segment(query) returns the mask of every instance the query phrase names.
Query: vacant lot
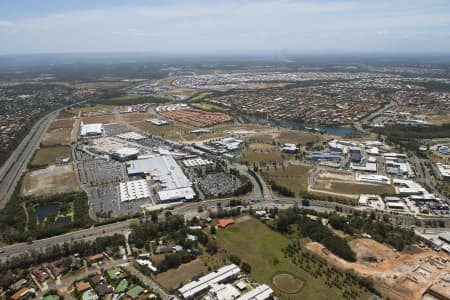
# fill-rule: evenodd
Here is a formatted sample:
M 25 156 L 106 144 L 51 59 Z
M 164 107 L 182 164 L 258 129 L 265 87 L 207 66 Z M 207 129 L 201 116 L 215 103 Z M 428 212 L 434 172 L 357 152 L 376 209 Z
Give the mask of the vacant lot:
M 351 241 L 350 245 L 353 251 L 356 253 L 358 262 L 379 262 L 383 261 L 387 259 L 394 259 L 398 254 L 395 253 L 392 248 L 384 244 L 379 243 L 371 239 L 363 238 L 359 238 Z
M 41 142 L 43 146 L 65 145 L 70 145 L 72 141 L 72 128 L 58 128 L 56 129 L 49 129 L 44 136 Z
M 274 149 L 275 147 L 274 145 L 265 143 L 253 143 L 249 145 L 249 149 L 254 150 L 265 151 L 269 151 Z
M 204 264 L 200 258 L 199 258 L 187 263 L 182 265 L 178 268 L 169 270 L 163 273 L 158 274 L 156 277 L 156 281 L 162 285 L 162 286 L 168 290 L 174 290 L 180 287 L 180 285 L 184 284 L 192 280 L 196 276 L 202 273 L 207 273 L 207 268 Z
M 330 181 L 330 187 L 328 190 L 334 193 L 351 194 L 355 195 L 366 194 L 380 194 L 393 195 L 395 194 L 395 190 L 394 186 L 390 185 L 386 185 L 364 184 L 344 182 Z
M 284 255 L 282 251 L 291 241 L 286 237 L 278 233 L 271 230 L 266 226 L 253 218 L 247 221 L 235 224 L 225 229 L 220 229 L 217 236 L 218 244 L 220 249 L 224 249 L 230 254 L 238 256 L 245 262 L 249 263 L 252 267 L 251 274 L 255 281 L 267 284 L 273 288 L 276 293 L 284 299 L 306 299 L 310 300 L 321 299 L 332 299 L 337 300 L 344 299 L 341 295 L 342 292 L 335 288 L 330 288 L 324 283 L 322 279 L 313 277 L 308 273 L 291 263 Z M 295 277 L 287 282 L 285 276 L 280 278 L 278 274 L 291 274 Z M 282 288 L 286 289 L 286 292 L 281 291 L 274 283 L 274 279 Z M 367 293 L 364 299 L 368 299 Z M 301 290 L 296 291 L 296 288 Z
M 44 136 L 41 142 L 43 146 L 64 145 L 69 145 L 72 141 L 72 132 L 74 123 L 74 119 L 60 119 L 52 122 L 50 125 L 48 130 Z
M 308 188 L 308 174 L 312 167 L 304 165 L 295 165 L 293 166 L 288 166 L 284 168 L 279 167 L 276 169 L 272 169 L 263 172 L 263 178 L 267 181 L 273 180 L 275 183 L 292 191 L 297 195 L 301 192 L 306 192 Z
M 321 141 L 322 139 L 320 136 L 312 133 L 298 131 L 292 130 L 283 130 L 279 132 L 269 133 L 257 135 L 252 136 L 250 140 L 258 142 L 267 143 L 277 142 L 281 144 L 288 143 L 298 144 L 317 143 Z
M 131 122 L 128 124 L 146 132 L 147 134 L 160 136 L 172 139 L 179 138 L 184 134 L 187 134 L 192 130 L 177 124 L 172 124 L 164 125 L 160 126 L 154 125 L 146 121 L 140 121 L 138 122 Z
M 268 153 L 258 152 L 246 151 L 242 151 L 241 154 L 241 160 L 245 163 L 249 164 L 249 165 L 265 163 L 266 164 L 280 163 L 284 161 L 286 161 L 292 159 L 292 155 L 286 154 L 279 152 Z
M 106 115 L 102 116 L 88 117 L 82 119 L 83 123 L 86 124 L 101 123 L 105 124 L 116 123 L 117 121 L 117 120 L 116 116 L 112 115 Z
M 81 190 L 77 183 L 72 165 L 53 166 L 29 172 L 25 174 L 21 190 L 22 196 L 44 196 L 62 193 L 81 191 Z
M 41 148 L 36 152 L 31 161 L 31 165 L 34 166 L 45 166 L 50 165 L 55 163 L 57 159 L 61 159 L 69 157 L 71 157 L 71 148 L 67 146 L 54 146 L 50 147 L 45 147 Z

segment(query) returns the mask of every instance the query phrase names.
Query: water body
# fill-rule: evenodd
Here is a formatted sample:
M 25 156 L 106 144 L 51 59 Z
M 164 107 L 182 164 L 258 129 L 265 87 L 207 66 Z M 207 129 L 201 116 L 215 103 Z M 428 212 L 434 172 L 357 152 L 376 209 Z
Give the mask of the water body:
M 344 127 L 318 126 L 311 126 L 285 121 L 279 121 L 278 125 L 285 128 L 302 130 L 306 130 L 315 131 L 328 134 L 331 135 L 343 137 L 348 136 L 358 136 L 363 134 L 363 133 L 353 128 Z
M 70 223 L 72 220 L 71 216 L 67 216 L 63 217 L 59 217 L 56 221 L 56 224 L 63 224 Z
M 49 204 L 51 205 L 41 206 L 37 206 L 35 209 L 36 215 L 39 223 L 42 223 L 48 215 L 53 214 L 57 214 L 59 209 L 59 205 L 55 204 Z

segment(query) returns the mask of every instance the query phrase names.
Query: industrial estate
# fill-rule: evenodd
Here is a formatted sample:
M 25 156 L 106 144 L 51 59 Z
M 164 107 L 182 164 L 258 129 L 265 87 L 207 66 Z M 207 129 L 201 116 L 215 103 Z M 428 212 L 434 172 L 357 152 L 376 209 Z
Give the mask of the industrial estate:
M 450 71 L 448 64 L 412 65 L 372 62 L 357 64 L 340 62 L 307 66 L 295 62 L 283 63 L 268 61 L 231 70 L 232 63 L 217 62 L 213 68 L 200 61 L 189 65 L 166 62 L 159 64 L 120 63 L 117 70 L 99 65 L 94 75 L 74 72 L 71 67 L 23 74 L 7 73 L 0 80 L 0 141 L 1 145 L 0 228 L 0 297 L 7 299 L 204 299 L 210 300 L 319 299 L 378 299 L 419 300 L 450 299 Z

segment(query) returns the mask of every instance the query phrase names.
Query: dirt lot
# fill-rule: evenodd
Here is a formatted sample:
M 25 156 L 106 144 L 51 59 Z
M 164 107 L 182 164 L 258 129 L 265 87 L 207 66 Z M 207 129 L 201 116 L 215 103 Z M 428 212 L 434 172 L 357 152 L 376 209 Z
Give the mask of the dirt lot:
M 308 177 L 311 167 L 306 165 L 294 165 L 283 168 L 272 169 L 263 172 L 263 177 L 266 182 L 270 180 L 274 180 L 277 184 L 288 189 L 293 192 L 298 196 L 302 192 L 307 191 L 308 185 Z
M 72 141 L 72 132 L 74 123 L 74 119 L 60 119 L 53 121 L 50 125 L 48 130 L 44 136 L 41 143 L 45 146 L 60 145 L 69 145 Z
M 65 145 L 70 145 L 72 141 L 72 128 L 59 128 L 57 129 L 52 129 L 46 132 L 41 142 L 43 146 Z
M 249 149 L 254 150 L 265 151 L 269 151 L 274 149 L 275 147 L 274 145 L 263 143 L 253 143 L 249 145 Z
M 26 173 L 23 182 L 21 189 L 21 196 L 42 196 L 75 191 L 81 191 L 81 188 L 78 186 L 73 168 L 71 164 L 67 165 L 55 166 L 50 166 L 44 169 L 41 169 Z
M 112 115 L 106 115 L 102 116 L 88 117 L 82 119 L 83 123 L 86 124 L 101 123 L 105 124 L 116 123 L 117 121 L 117 120 L 116 116 Z
M 330 263 L 340 269 L 348 270 L 351 269 L 361 276 L 366 277 L 373 281 L 376 288 L 386 297 L 396 300 L 420 300 L 430 285 L 438 281 L 441 277 L 450 272 L 450 256 L 444 252 L 436 252 L 432 250 L 415 251 L 414 254 L 404 252 L 396 253 L 387 246 L 374 241 L 369 241 L 366 239 L 356 239 L 351 244 L 352 249 L 357 253 L 357 262 L 351 263 L 337 257 L 325 249 L 321 244 L 314 242 L 307 244 L 307 248 L 318 255 L 324 258 Z M 379 262 L 368 263 L 366 258 L 368 255 L 379 258 Z
M 358 238 L 360 239 L 355 239 L 350 242 L 350 246 L 357 256 L 357 261 L 364 262 L 381 262 L 387 259 L 393 259 L 399 255 L 390 247 L 386 245 L 377 242 L 371 239 L 363 238 Z

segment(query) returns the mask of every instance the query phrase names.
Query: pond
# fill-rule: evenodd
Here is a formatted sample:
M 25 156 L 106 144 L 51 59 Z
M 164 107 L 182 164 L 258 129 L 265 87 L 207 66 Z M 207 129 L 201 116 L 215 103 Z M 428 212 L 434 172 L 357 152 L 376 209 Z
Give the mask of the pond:
M 353 128 L 343 127 L 338 126 L 334 127 L 330 126 L 309 126 L 302 124 L 295 123 L 286 121 L 280 121 L 278 125 L 285 128 L 294 129 L 308 130 L 315 131 L 325 133 L 331 135 L 343 137 L 348 136 L 362 135 L 362 132 L 359 131 Z
M 63 216 L 65 217 L 60 217 L 56 220 L 56 224 L 63 224 L 70 223 L 72 221 L 72 217 L 70 216 Z
M 58 214 L 59 209 L 59 205 L 57 204 L 51 204 L 49 205 L 42 206 L 40 205 L 35 207 L 35 210 L 37 218 L 39 223 L 42 223 L 48 215 L 53 214 L 55 215 Z

